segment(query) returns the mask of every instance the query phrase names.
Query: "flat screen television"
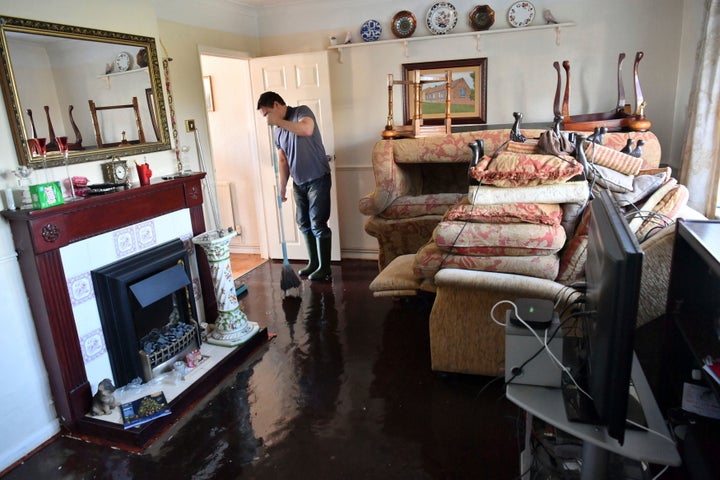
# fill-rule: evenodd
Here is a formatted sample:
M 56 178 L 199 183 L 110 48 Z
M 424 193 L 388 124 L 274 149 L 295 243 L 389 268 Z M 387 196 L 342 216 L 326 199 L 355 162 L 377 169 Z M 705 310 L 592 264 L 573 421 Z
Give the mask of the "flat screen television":
M 609 435 L 623 444 L 628 414 L 637 423 L 643 424 L 642 412 L 635 396 L 631 395 L 633 388 L 631 381 L 633 352 L 643 255 L 641 247 L 611 195 L 603 190 L 590 204 L 590 213 L 586 267 L 586 309 L 588 320 L 584 334 L 575 349 L 570 349 L 570 370 L 582 389 L 590 395 L 592 401 L 565 378 L 563 390 L 569 420 L 605 425 Z

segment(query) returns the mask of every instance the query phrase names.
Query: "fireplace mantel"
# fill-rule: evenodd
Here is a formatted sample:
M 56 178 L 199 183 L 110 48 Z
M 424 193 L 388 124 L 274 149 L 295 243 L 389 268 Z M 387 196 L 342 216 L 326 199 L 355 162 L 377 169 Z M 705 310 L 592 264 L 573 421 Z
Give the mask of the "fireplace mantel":
M 2 215 L 9 221 L 23 278 L 58 414 L 61 424 L 72 433 L 85 434 L 132 446 L 143 446 L 166 422 L 150 422 L 142 433 L 137 426 L 132 434 L 102 424 L 107 423 L 85 416 L 90 409 L 92 392 L 85 369 L 60 251 L 62 247 L 108 232 L 183 209 L 189 210 L 193 236 L 205 231 L 201 182 L 206 174 L 197 173 L 145 186 L 125 189 L 103 195 L 90 197 L 42 210 L 27 210 L 3 211 Z M 201 292 L 213 292 L 213 285 L 204 251 L 196 246 Z M 213 294 L 203 296 L 205 318 L 214 319 L 217 315 L 217 303 Z M 189 392 L 186 396 L 178 397 L 175 412 L 198 399 Z

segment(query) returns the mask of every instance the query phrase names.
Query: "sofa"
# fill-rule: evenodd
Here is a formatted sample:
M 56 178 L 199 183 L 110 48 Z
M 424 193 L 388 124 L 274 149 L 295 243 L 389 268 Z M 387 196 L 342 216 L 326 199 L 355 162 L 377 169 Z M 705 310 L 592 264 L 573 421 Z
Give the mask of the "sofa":
M 499 129 L 412 139 L 378 141 L 373 149 L 372 160 L 376 183 L 375 191 L 359 200 L 360 211 L 369 216 L 365 226 L 366 232 L 378 239 L 380 273 L 369 286 L 376 297 L 415 295 L 424 290 L 435 294 L 430 316 L 429 331 L 432 369 L 437 371 L 496 376 L 504 373 L 504 330 L 492 320 L 503 320 L 509 305 L 498 302 L 525 297 L 541 298 L 556 301 L 560 310 L 576 296 L 570 285 L 583 276 L 582 247 L 587 238 L 582 219 L 572 226 L 558 254 L 560 270 L 549 274 L 521 274 L 485 267 L 447 265 L 429 274 L 418 270 L 418 253 L 433 245 L 439 226 L 448 219 L 448 214 L 464 202 L 468 195 L 468 170 L 471 154 L 468 144 L 479 139 L 484 140 L 486 153 L 494 151 L 508 142 L 510 129 Z M 645 253 L 638 320 L 638 326 L 660 315 L 664 309 L 674 232 L 673 218 L 703 218 L 686 207 L 687 190 L 668 177 L 663 188 L 643 199 L 642 205 L 666 213 L 667 222 L 660 227 L 648 229 L 643 219 L 634 225 L 636 233 L 644 231 L 641 244 Z M 653 132 L 620 132 L 604 134 L 602 145 L 618 152 L 631 140 L 644 140 L 641 162 L 641 170 L 656 172 L 666 170 L 659 167 L 661 154 L 659 142 Z M 544 130 L 521 130 L 527 139 L 537 138 Z M 445 166 L 448 172 L 438 173 Z
M 468 194 L 468 168 L 472 154 L 468 144 L 479 139 L 484 141 L 485 152 L 493 152 L 508 142 L 511 129 L 491 129 L 411 139 L 379 140 L 373 147 L 371 157 L 376 189 L 359 200 L 359 211 L 368 217 L 364 227 L 366 232 L 378 240 L 378 266 L 381 271 L 400 255 L 413 254 L 428 242 L 433 231 L 449 208 Z M 661 149 L 657 137 L 651 132 L 625 132 L 604 134 L 604 145 L 617 150 L 623 149 L 628 140 L 643 140 L 642 157 L 644 168 L 656 167 L 660 162 Z M 529 139 L 537 138 L 545 130 L 535 129 L 522 129 L 522 134 Z

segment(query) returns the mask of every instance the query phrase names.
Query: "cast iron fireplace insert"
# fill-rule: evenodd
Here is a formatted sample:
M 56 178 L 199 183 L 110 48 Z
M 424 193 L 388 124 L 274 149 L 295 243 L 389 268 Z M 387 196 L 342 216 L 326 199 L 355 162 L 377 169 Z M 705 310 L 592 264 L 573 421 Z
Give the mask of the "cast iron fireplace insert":
M 200 348 L 201 338 L 191 280 L 186 247 L 179 238 L 92 271 L 93 282 L 105 340 L 109 355 L 115 386 L 124 386 L 139 377 L 144 381 L 148 381 L 194 349 Z

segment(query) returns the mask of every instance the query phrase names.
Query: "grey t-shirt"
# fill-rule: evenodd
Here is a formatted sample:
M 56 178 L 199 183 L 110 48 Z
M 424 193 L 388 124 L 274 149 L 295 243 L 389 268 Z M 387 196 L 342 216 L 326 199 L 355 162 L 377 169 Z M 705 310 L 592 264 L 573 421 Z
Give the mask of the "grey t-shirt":
M 296 107 L 288 107 L 285 119 L 290 121 L 297 122 L 306 117 L 310 117 L 315 124 L 312 136 L 299 136 L 280 128 L 275 128 L 275 145 L 284 151 L 288 161 L 290 174 L 295 184 L 301 185 L 321 177 L 330 172 L 330 168 L 320 133 L 312 110 L 304 105 Z

